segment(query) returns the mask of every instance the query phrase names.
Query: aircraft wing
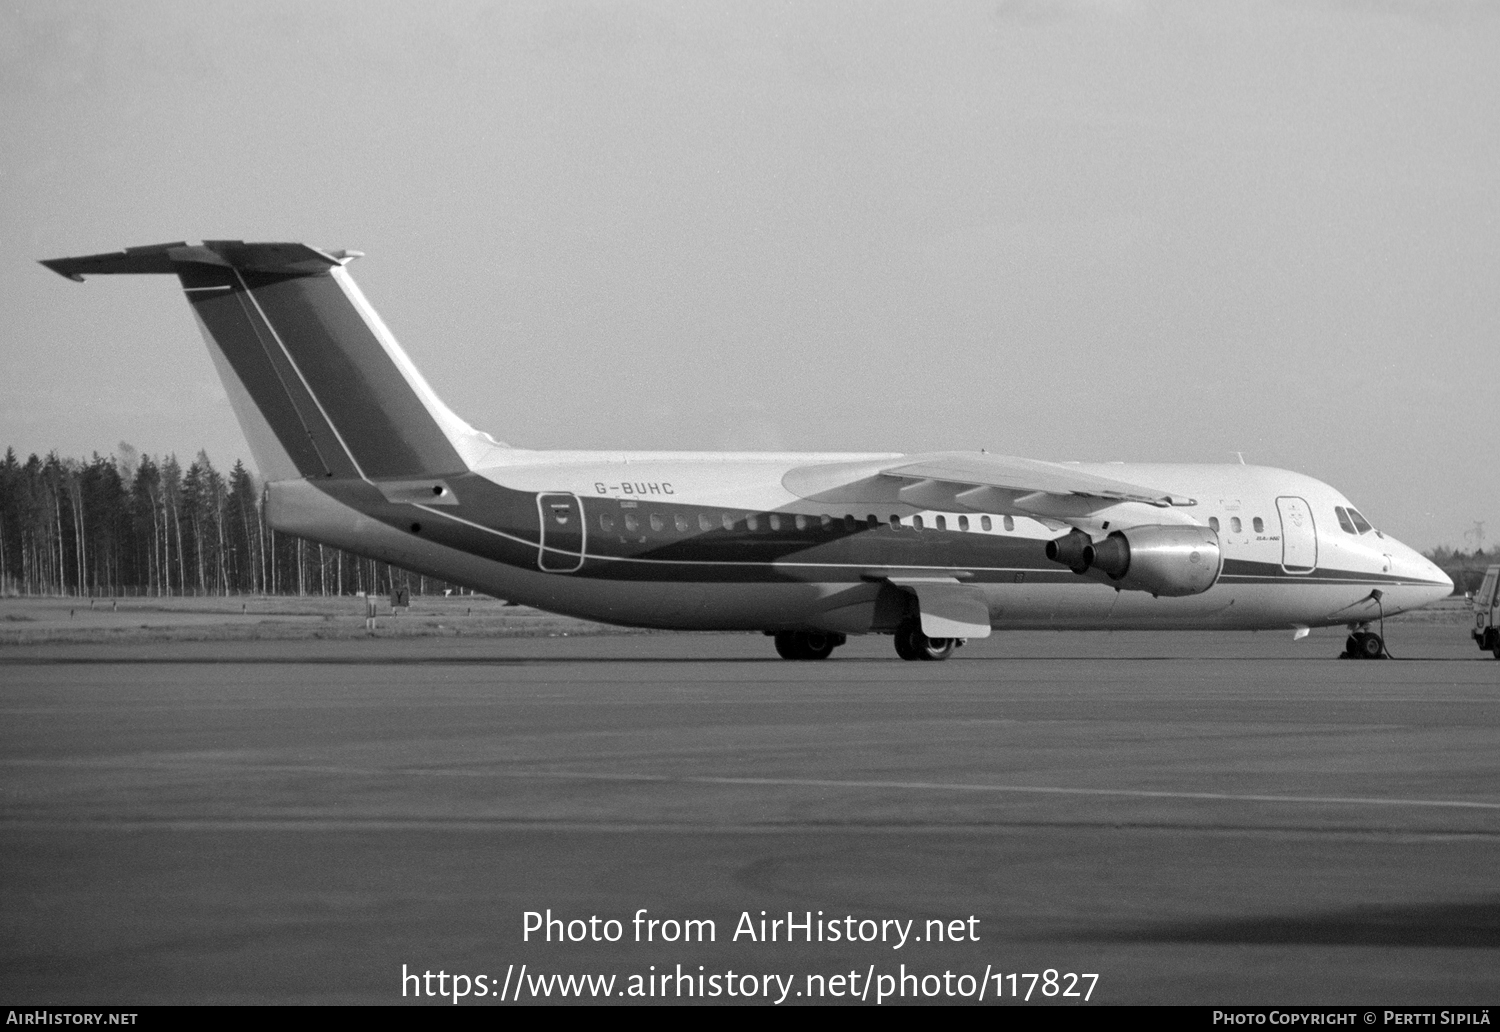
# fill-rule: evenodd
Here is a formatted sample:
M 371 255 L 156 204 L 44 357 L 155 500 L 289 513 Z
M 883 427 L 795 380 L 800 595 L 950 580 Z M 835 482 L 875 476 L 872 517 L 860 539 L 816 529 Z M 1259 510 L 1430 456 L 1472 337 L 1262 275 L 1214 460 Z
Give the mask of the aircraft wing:
M 1123 503 L 1136 503 L 1161 508 L 1196 504 L 1195 500 L 1159 487 L 1135 484 L 1095 475 L 1064 464 L 978 452 L 945 452 L 894 458 L 883 462 L 802 467 L 788 476 L 786 486 L 809 497 L 853 501 L 851 495 L 894 500 L 931 509 L 968 510 L 1062 519 L 1086 517 L 1091 513 Z
M 1187 503 L 1169 492 L 1097 476 L 1057 463 L 984 453 L 938 453 L 919 457 L 884 470 L 881 475 L 913 481 L 930 480 L 975 487 L 990 487 L 1006 491 L 1039 492 L 1063 496 L 1082 496 L 1114 501 L 1137 501 L 1159 506 Z

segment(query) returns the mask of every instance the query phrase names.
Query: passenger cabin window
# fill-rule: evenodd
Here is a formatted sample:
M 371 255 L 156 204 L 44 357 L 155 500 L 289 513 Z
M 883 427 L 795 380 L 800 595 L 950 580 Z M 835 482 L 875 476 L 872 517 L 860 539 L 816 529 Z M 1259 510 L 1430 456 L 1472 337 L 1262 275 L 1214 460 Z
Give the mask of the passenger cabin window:
M 662 516 L 656 513 L 652 513 L 649 518 L 651 530 L 655 532 L 661 532 L 665 525 Z
M 624 516 L 625 529 L 631 533 L 637 532 L 639 528 L 639 523 L 637 515 L 632 512 L 627 512 Z
M 1015 527 L 1015 522 L 1012 516 L 1007 515 L 1003 517 L 1003 526 L 1006 531 L 1014 531 Z
M 1210 517 L 1208 521 L 1210 529 L 1216 533 L 1220 532 L 1220 525 L 1219 520 L 1215 517 Z
M 935 519 L 935 530 L 944 531 L 947 529 L 946 523 L 946 519 L 944 515 L 938 515 Z
M 924 529 L 924 523 L 922 515 L 915 515 L 912 519 L 912 528 L 919 531 Z
M 781 528 L 781 519 L 779 515 L 774 513 L 769 515 L 768 519 L 770 530 L 775 531 L 779 531 Z
M 748 514 L 746 518 L 746 525 L 750 532 L 759 532 L 759 522 L 758 517 L 754 514 Z
M 700 513 L 698 517 L 698 523 L 701 531 L 708 532 L 714 529 L 714 525 L 712 517 L 705 513 Z
M 1372 527 L 1356 509 L 1349 507 L 1348 512 L 1350 517 L 1360 535 L 1372 531 Z
M 1231 517 L 1231 528 L 1232 532 L 1237 534 L 1242 532 L 1242 523 L 1239 517 Z
M 981 526 L 982 530 L 987 532 L 992 530 L 992 521 L 990 516 L 985 515 L 981 517 Z
M 1253 531 L 1258 534 L 1264 532 L 1264 523 L 1263 519 L 1259 517 L 1255 517 L 1252 521 Z
M 822 514 L 820 518 L 820 529 L 826 533 L 831 530 L 834 519 L 830 514 Z
M 608 532 L 612 532 L 615 526 L 615 522 L 613 514 L 607 513 L 601 513 L 599 519 L 601 530 Z
M 958 524 L 959 530 L 965 532 L 969 530 L 969 518 L 965 515 L 960 515 L 958 518 Z
M 677 515 L 674 519 L 675 525 L 678 532 L 683 533 L 689 531 L 689 522 L 686 515 Z
M 731 514 L 725 513 L 721 515 L 721 525 L 724 530 L 732 532 L 735 528 L 735 522 L 734 518 Z
M 899 515 L 892 514 L 889 521 L 891 528 L 898 530 L 901 528 L 901 520 Z
M 844 526 L 846 531 L 851 533 L 857 531 L 858 522 L 852 514 L 845 514 L 844 519 Z
M 1340 526 L 1345 532 L 1355 536 L 1358 532 L 1344 507 L 1338 506 L 1334 510 Z

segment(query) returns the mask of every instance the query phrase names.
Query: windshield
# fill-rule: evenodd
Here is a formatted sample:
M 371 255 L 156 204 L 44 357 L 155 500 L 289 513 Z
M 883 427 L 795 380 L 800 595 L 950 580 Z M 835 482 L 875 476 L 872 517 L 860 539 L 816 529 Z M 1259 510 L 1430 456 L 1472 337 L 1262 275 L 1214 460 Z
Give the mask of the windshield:
M 1487 574 L 1476 596 L 1476 603 L 1482 607 L 1487 606 L 1491 603 L 1497 582 L 1500 578 L 1500 571 L 1490 570 Z

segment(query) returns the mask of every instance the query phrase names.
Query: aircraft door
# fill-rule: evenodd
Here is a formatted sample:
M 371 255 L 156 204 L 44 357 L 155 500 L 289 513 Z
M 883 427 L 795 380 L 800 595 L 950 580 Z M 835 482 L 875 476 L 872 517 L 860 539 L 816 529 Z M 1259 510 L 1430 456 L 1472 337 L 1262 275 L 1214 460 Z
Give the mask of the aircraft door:
M 1282 530 L 1283 568 L 1290 573 L 1310 573 L 1317 566 L 1317 539 L 1313 517 L 1307 502 L 1299 497 L 1283 496 L 1276 499 Z
M 574 572 L 582 567 L 585 555 L 586 529 L 580 500 L 574 493 L 542 493 L 537 496 L 540 524 L 539 568 L 548 572 Z

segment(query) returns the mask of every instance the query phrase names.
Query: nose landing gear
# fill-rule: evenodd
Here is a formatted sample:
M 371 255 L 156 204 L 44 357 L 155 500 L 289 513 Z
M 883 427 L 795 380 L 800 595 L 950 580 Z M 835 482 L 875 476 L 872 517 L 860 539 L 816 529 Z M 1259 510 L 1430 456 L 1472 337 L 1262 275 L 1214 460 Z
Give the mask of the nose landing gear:
M 1339 658 L 1346 659 L 1384 659 L 1388 658 L 1383 639 L 1379 634 L 1366 630 L 1359 630 L 1351 633 L 1346 640 L 1346 648 Z

